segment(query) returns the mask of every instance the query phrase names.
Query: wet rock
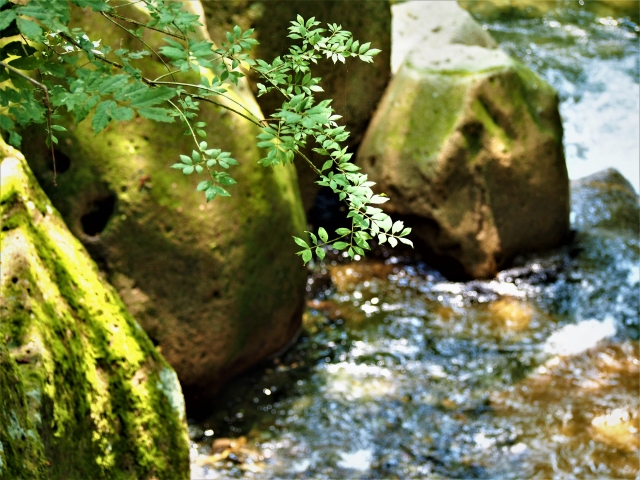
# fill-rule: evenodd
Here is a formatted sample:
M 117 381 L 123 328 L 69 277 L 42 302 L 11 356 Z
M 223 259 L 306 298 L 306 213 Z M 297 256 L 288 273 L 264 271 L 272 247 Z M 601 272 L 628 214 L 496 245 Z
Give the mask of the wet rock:
M 299 13 L 306 19 L 314 16 L 324 29 L 327 23 L 336 23 L 352 33 L 361 43 L 372 42 L 372 47 L 383 50 L 375 58 L 373 64 L 367 64 L 353 59 L 347 60 L 346 66 L 340 63 L 335 65 L 330 61 L 321 61 L 311 69 L 313 76 L 322 78 L 322 86 L 326 92 L 315 93 L 316 100 L 333 99 L 332 107 L 343 117 L 340 121 L 351 134 L 347 142 L 350 147 L 357 145 L 361 140 L 372 115 L 390 78 L 391 34 L 391 9 L 388 1 L 303 1 L 267 1 L 234 0 L 222 2 L 203 2 L 209 30 L 215 42 L 225 41 L 224 34 L 238 24 L 244 29 L 253 27 L 260 44 L 255 49 L 255 57 L 271 62 L 274 58 L 286 54 L 293 41 L 286 37 L 290 23 Z M 304 206 L 308 212 L 320 188 L 314 183 L 318 177 L 304 162 L 296 161 Z M 257 98 L 265 115 L 269 115 L 282 106 L 283 97 L 274 93 Z M 308 156 L 320 166 L 325 161 L 309 148 Z M 258 79 L 251 77 L 255 92 Z
M 616 170 L 611 168 L 571 182 L 572 213 L 573 227 L 580 231 L 584 231 L 596 229 L 608 230 L 631 236 L 637 236 L 640 232 L 640 217 L 639 198 L 632 185 Z
M 491 278 L 518 254 L 556 247 L 565 237 L 569 228 L 569 188 L 562 144 L 562 127 L 558 109 L 558 98 L 553 89 L 529 69 L 499 50 L 459 44 L 439 45 L 422 44 L 412 51 L 386 91 L 358 153 L 357 162 L 382 191 L 387 192 L 393 201 L 386 203 L 387 211 L 405 219 L 414 229 L 414 240 L 419 240 L 428 259 L 451 277 Z
M 37 183 L 21 153 L 0 141 L 1 166 L 2 264 L 0 297 L 0 478 L 189 478 L 188 442 L 183 395 L 175 373 L 153 346 L 148 337 L 128 312 L 113 288 L 106 283 L 80 243 L 70 232 Z
M 202 119 L 208 123 L 208 146 L 229 151 L 240 164 L 229 173 L 239 182 L 229 188 L 231 198 L 220 197 L 209 203 L 195 187 L 205 176 L 184 176 L 169 167 L 194 147 L 180 123 L 154 123 L 140 118 L 112 125 L 95 137 L 89 120 L 59 135 L 59 149 L 69 160 L 69 169 L 58 176 L 58 187 L 52 187 L 51 161 L 41 137 L 25 135 L 25 154 L 46 191 L 74 234 L 81 239 L 170 364 L 175 368 L 189 400 L 214 394 L 226 379 L 278 350 L 294 336 L 301 324 L 306 272 L 290 236 L 302 234 L 306 224 L 294 168 L 290 165 L 268 170 L 257 164 L 262 152 L 255 145 L 257 128 L 241 117 L 210 104 L 201 103 Z M 120 31 L 91 12 L 82 12 L 77 20 L 89 32 L 98 32 L 104 43 L 138 50 L 140 45 L 122 36 Z M 259 115 L 259 109 L 250 90 L 228 88 L 228 95 Z M 154 60 L 145 65 L 145 74 L 156 77 L 164 73 Z M 161 35 L 148 31 L 147 44 L 156 45 Z M 191 8 L 199 3 L 187 2 Z

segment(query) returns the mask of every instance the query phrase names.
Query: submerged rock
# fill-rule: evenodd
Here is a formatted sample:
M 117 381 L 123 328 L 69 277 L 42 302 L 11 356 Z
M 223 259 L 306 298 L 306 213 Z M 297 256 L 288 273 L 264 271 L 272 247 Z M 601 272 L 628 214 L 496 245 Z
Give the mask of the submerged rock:
M 295 171 L 291 165 L 266 169 L 257 164 L 262 152 L 255 146 L 258 129 L 246 120 L 212 104 L 201 103 L 202 120 L 207 122 L 208 146 L 228 151 L 240 164 L 229 172 L 239 183 L 228 188 L 232 196 L 207 203 L 204 194 L 195 190 L 198 182 L 205 179 L 204 175 L 185 176 L 169 167 L 194 148 L 191 136 L 184 136 L 181 123 L 154 123 L 141 118 L 112 125 L 95 137 L 90 119 L 59 135 L 58 163 L 66 168 L 59 170 L 57 188 L 52 186 L 51 158 L 40 138 L 26 136 L 24 152 L 42 185 L 74 234 L 82 240 L 132 312 L 178 374 L 188 400 L 215 393 L 225 380 L 286 345 L 300 328 L 306 275 L 291 235 L 303 236 L 305 221 Z M 139 45 L 122 38 L 119 30 L 90 12 L 77 20 L 90 32 L 99 32 L 104 44 L 139 49 Z M 259 109 L 251 93 L 229 87 L 227 95 L 259 115 Z M 162 66 L 149 59 L 144 72 L 154 78 L 162 74 Z M 149 45 L 157 44 L 159 35 L 152 32 L 145 39 Z
M 616 169 L 610 168 L 594 174 L 571 182 L 573 227 L 580 231 L 584 231 L 596 229 L 609 230 L 635 237 L 640 233 L 640 222 L 639 197 L 630 183 Z
M 215 42 L 227 41 L 223 35 L 237 24 L 244 29 L 256 28 L 254 36 L 261 42 L 255 49 L 255 56 L 271 63 L 276 57 L 287 53 L 294 41 L 287 38 L 289 23 L 301 14 L 306 20 L 313 16 L 325 29 L 327 23 L 340 25 L 362 43 L 371 42 L 373 47 L 383 50 L 374 59 L 374 64 L 367 64 L 355 59 L 347 59 L 346 65 L 325 59 L 312 66 L 312 77 L 322 77 L 321 84 L 325 91 L 314 94 L 316 100 L 333 99 L 332 107 L 343 117 L 340 122 L 351 134 L 346 143 L 352 148 L 361 141 L 368 124 L 390 78 L 391 36 L 391 10 L 388 0 L 378 1 L 357 0 L 343 1 L 313 1 L 297 0 L 273 1 L 233 0 L 222 2 L 203 2 L 210 33 Z M 315 183 L 317 176 L 300 158 L 296 163 L 304 206 L 307 211 L 312 207 L 319 188 Z M 271 115 L 284 101 L 282 95 L 273 92 L 257 99 L 265 115 Z M 309 149 L 306 154 L 320 166 L 325 159 Z M 256 92 L 256 83 L 260 81 L 256 76 L 250 78 Z
M 381 190 L 389 194 L 393 201 L 384 204 L 389 212 L 405 218 L 432 261 L 451 277 L 491 278 L 516 255 L 555 247 L 563 240 L 569 229 L 569 188 L 562 143 L 562 128 L 556 92 L 532 71 L 500 50 L 466 45 L 461 37 L 451 44 L 419 44 L 408 54 L 403 65 L 387 89 L 358 152 L 357 162 Z
M 176 374 L 153 346 L 148 337 L 127 311 L 114 289 L 105 282 L 83 247 L 71 234 L 38 185 L 21 154 L 0 141 L 1 165 L 2 264 L 0 313 L 0 478 L 71 478 L 176 479 L 189 477 L 188 442 L 183 398 Z

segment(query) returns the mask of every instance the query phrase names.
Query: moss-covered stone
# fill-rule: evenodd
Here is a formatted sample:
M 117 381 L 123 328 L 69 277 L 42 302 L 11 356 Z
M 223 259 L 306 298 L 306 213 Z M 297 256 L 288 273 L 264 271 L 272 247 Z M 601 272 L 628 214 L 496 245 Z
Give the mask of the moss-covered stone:
M 413 226 L 416 239 L 421 241 L 425 253 L 450 276 L 491 277 L 515 255 L 556 246 L 568 232 L 569 220 L 568 180 L 562 145 L 562 132 L 557 96 L 551 87 L 526 67 L 499 50 L 466 45 L 461 41 L 454 44 L 422 45 L 413 50 L 387 89 L 358 153 L 357 162 L 381 190 L 389 194 L 392 200 L 384 205 L 389 211 L 404 217 Z
M 0 141 L 1 169 L 2 260 L 0 308 L 0 442 L 0 478 L 111 479 L 163 478 L 172 480 L 189 477 L 188 442 L 182 393 L 175 373 L 153 346 L 148 337 L 127 311 L 113 288 L 106 283 L 78 240 L 74 238 L 37 183 L 21 154 Z
M 255 57 L 271 62 L 275 57 L 286 54 L 293 41 L 287 38 L 290 22 L 300 15 L 307 19 L 314 16 L 325 29 L 327 23 L 336 23 L 352 33 L 361 43 L 372 42 L 372 48 L 382 49 L 381 53 L 375 57 L 373 64 L 366 64 L 355 59 L 348 59 L 345 65 L 325 60 L 312 67 L 313 76 L 322 78 L 321 84 L 325 91 L 315 94 L 316 100 L 333 99 L 332 107 L 343 117 L 340 121 L 351 134 L 346 143 L 352 148 L 359 144 L 374 111 L 390 78 L 391 36 L 391 9 L 388 1 L 350 0 L 329 1 L 287 0 L 232 0 L 228 1 L 202 1 L 209 31 L 215 42 L 225 41 L 224 34 L 238 24 L 244 29 L 255 28 L 255 37 L 261 42 L 254 50 Z M 315 183 L 317 176 L 302 160 L 296 163 L 304 206 L 307 211 L 311 208 L 319 188 Z M 264 113 L 269 115 L 282 105 L 284 98 L 274 92 L 257 99 Z M 309 149 L 306 153 L 319 167 L 325 159 Z M 255 92 L 258 77 L 250 77 Z
M 202 119 L 208 123 L 208 145 L 231 152 L 240 164 L 229 171 L 238 183 L 228 188 L 232 196 L 207 203 L 203 193 L 195 191 L 198 182 L 205 179 L 204 175 L 185 176 L 169 167 L 193 149 L 193 138 L 184 135 L 180 123 L 155 123 L 139 118 L 110 126 L 97 136 L 93 135 L 90 119 L 59 136 L 58 161 L 65 160 L 69 168 L 58 175 L 57 188 L 52 185 L 51 159 L 41 139 L 25 134 L 25 153 L 39 180 L 75 235 L 79 237 L 102 268 L 136 318 L 162 350 L 163 355 L 176 370 L 188 398 L 214 393 L 224 380 L 283 347 L 299 331 L 307 272 L 298 256 L 291 235 L 302 236 L 306 223 L 295 170 L 292 165 L 266 169 L 257 164 L 263 153 L 255 146 L 258 129 L 245 119 L 219 107 L 202 102 Z M 108 44 L 138 49 L 139 45 L 120 38 L 120 32 L 101 16 L 76 12 L 77 22 Z M 251 92 L 229 87 L 228 96 L 260 114 Z M 146 75 L 162 75 L 162 65 L 152 59 L 143 67 Z M 160 34 L 148 31 L 147 44 L 158 45 Z

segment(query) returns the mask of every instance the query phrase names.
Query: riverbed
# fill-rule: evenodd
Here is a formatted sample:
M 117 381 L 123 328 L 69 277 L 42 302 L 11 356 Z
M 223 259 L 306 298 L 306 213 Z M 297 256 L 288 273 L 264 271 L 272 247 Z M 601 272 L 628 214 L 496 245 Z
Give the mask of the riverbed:
M 572 186 L 572 240 L 566 245 L 546 254 L 515 259 L 513 266 L 489 281 L 451 282 L 425 263 L 384 251 L 377 257 L 352 263 L 335 254 L 311 266 L 303 332 L 296 344 L 282 356 L 268 361 L 229 384 L 208 410 L 190 421 L 192 479 L 253 478 L 638 478 L 640 443 L 639 423 L 640 355 L 638 349 L 638 313 L 640 305 L 640 250 L 637 197 L 614 174 Z M 524 60 L 560 92 L 569 173 L 574 179 L 613 165 L 638 187 L 638 26 L 631 21 L 564 8 L 538 18 L 480 20 L 509 53 Z

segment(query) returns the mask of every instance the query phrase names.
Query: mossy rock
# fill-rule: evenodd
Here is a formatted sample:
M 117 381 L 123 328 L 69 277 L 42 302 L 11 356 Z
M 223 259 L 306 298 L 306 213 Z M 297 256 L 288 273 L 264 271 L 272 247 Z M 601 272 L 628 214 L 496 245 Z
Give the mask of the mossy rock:
M 193 140 L 179 123 L 154 123 L 141 118 L 110 126 L 95 137 L 89 119 L 59 136 L 59 147 L 56 154 L 59 168 L 57 187 L 52 184 L 51 158 L 41 139 L 25 133 L 24 152 L 41 184 L 75 235 L 80 238 L 132 312 L 177 372 L 188 401 L 213 395 L 227 379 L 285 346 L 300 328 L 307 274 L 291 235 L 303 236 L 306 222 L 293 165 L 265 169 L 257 163 L 264 153 L 255 146 L 259 129 L 245 119 L 222 108 L 202 102 L 201 119 L 206 121 L 209 147 L 229 151 L 240 164 L 229 171 L 238 184 L 228 187 L 231 197 L 219 197 L 209 203 L 195 187 L 204 175 L 185 176 L 169 167 L 194 148 Z M 101 16 L 84 12 L 75 20 L 107 45 L 120 44 L 120 32 Z M 229 87 L 228 96 L 260 114 L 250 91 Z M 142 70 L 157 78 L 164 67 L 151 59 Z M 147 31 L 146 43 L 157 46 L 160 35 Z M 124 48 L 139 48 L 125 38 L 121 41 Z
M 175 373 L 154 347 L 151 341 L 129 313 L 113 288 L 107 284 L 79 241 L 69 232 L 62 219 L 38 185 L 22 155 L 0 140 L 1 167 L 2 263 L 0 312 L 0 479 L 52 478 L 57 479 L 176 479 L 189 477 L 188 441 L 182 392 Z
M 336 23 L 352 33 L 361 43 L 372 42 L 372 48 L 382 49 L 381 53 L 374 58 L 374 64 L 367 64 L 355 59 L 348 59 L 346 65 L 325 60 L 312 67 L 312 76 L 322 78 L 321 84 L 325 91 L 315 94 L 316 101 L 333 98 L 332 107 L 343 117 L 340 121 L 351 134 L 346 143 L 353 149 L 360 143 L 368 124 L 390 78 L 391 38 L 391 9 L 388 1 L 348 0 L 337 1 L 277 0 L 202 1 L 211 38 L 217 42 L 224 41 L 224 33 L 231 30 L 236 23 L 244 29 L 255 28 L 255 37 L 261 43 L 255 49 L 253 56 L 271 62 L 276 57 L 287 53 L 294 41 L 287 38 L 290 22 L 300 14 L 306 19 L 314 16 L 324 29 L 327 23 Z M 307 211 L 311 208 L 319 188 L 315 183 L 317 176 L 302 160 L 296 162 L 304 206 Z M 282 105 L 284 99 L 276 91 L 257 99 L 264 113 L 269 115 Z M 309 149 L 306 154 L 320 167 L 325 159 Z M 250 80 L 255 91 L 258 78 L 251 76 Z
M 564 239 L 569 230 L 569 187 L 562 143 L 562 129 L 556 92 L 528 68 L 496 49 L 454 44 L 432 49 L 427 45 L 411 52 L 385 94 L 358 153 L 357 162 L 382 191 L 388 193 L 392 200 L 384 205 L 388 211 L 405 218 L 414 228 L 414 239 L 419 241 L 426 256 L 451 277 L 491 278 L 516 255 L 554 247 Z

